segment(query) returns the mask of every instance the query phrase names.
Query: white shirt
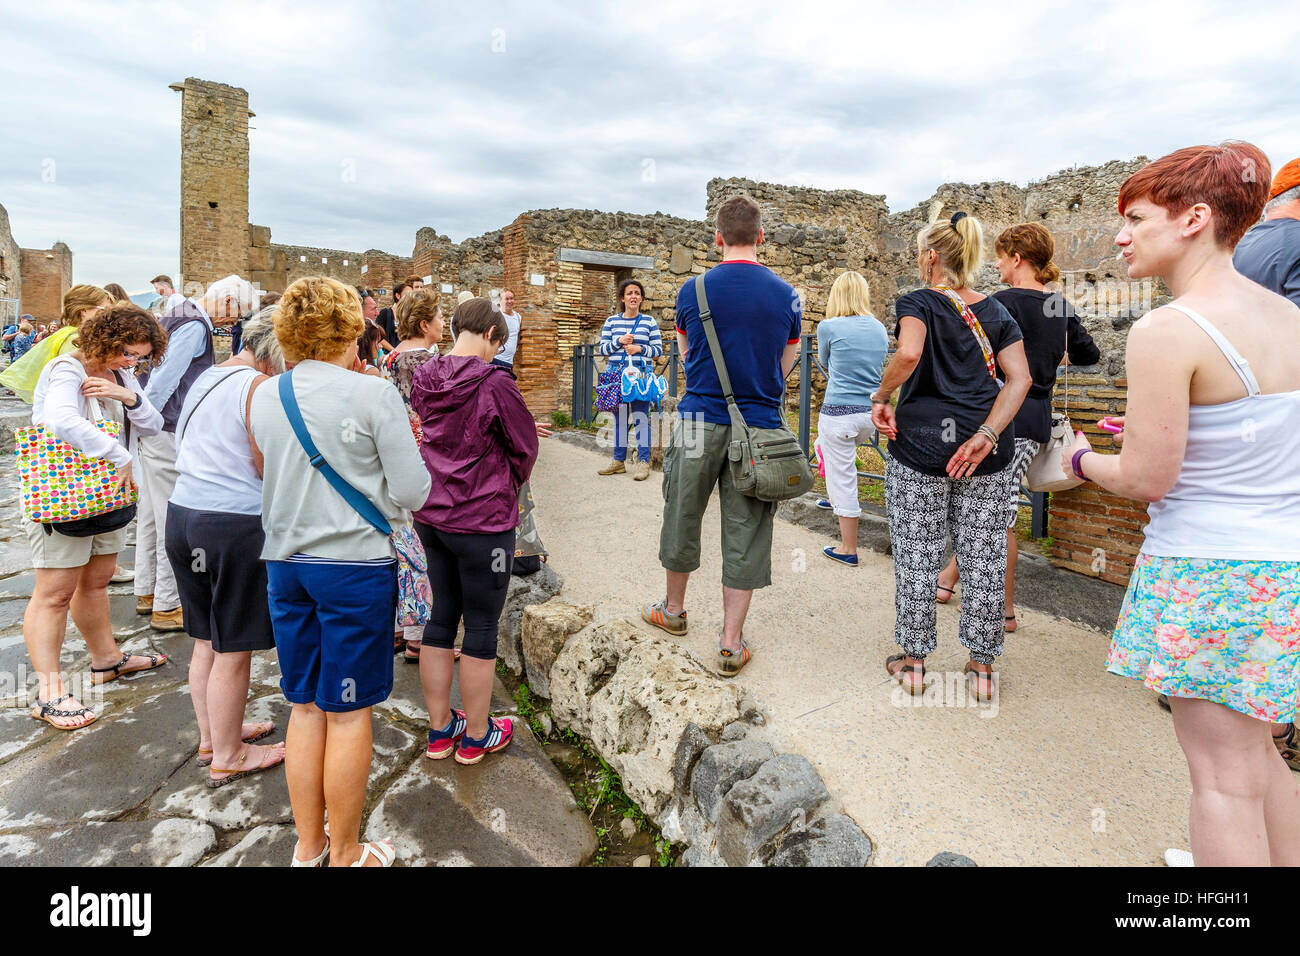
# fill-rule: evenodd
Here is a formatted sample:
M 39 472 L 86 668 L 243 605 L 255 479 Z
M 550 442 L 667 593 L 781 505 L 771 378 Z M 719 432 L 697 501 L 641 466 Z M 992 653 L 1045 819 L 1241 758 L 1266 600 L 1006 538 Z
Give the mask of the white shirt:
M 104 403 L 86 398 L 80 389 L 88 376 L 81 362 L 68 353 L 52 360 L 42 369 L 33 394 L 32 424 L 44 426 L 62 440 L 91 458 L 107 460 L 119 468 L 129 465 L 133 459 L 124 445 L 94 426 L 93 421 L 98 418 L 114 418 L 103 406 L 122 408 L 120 404 L 107 399 Z M 131 370 L 121 372 L 124 383 L 139 397 L 139 405 L 127 411 L 132 427 L 132 435 L 157 435 L 164 425 L 161 413 L 153 407 L 143 393 Z M 92 400 L 99 413 L 92 416 Z
M 521 315 L 517 313 L 508 313 L 502 312 L 508 326 L 509 336 L 504 351 L 498 354 L 495 358 L 513 365 L 518 343 L 518 338 L 521 325 Z
M 249 389 L 258 375 L 257 370 L 246 367 L 214 367 L 204 371 L 194 382 L 187 396 L 178 419 L 176 438 L 178 451 L 176 465 L 179 475 L 170 501 L 184 508 L 246 515 L 261 514 L 263 481 L 255 466 L 246 426 L 246 412 Z

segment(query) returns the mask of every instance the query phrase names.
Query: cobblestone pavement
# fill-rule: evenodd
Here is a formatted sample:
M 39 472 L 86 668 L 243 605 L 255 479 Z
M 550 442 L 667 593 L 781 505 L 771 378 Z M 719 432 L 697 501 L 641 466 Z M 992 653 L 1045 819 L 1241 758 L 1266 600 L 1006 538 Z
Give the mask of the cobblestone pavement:
M 28 716 L 35 685 L 22 636 L 22 618 L 34 581 L 19 511 L 12 451 L 5 453 L 0 469 L 0 773 L 0 865 L 258 865 L 287 866 L 295 840 L 283 770 L 273 769 L 214 790 L 205 786 L 207 771 L 196 764 L 198 733 L 188 691 L 187 669 L 192 641 L 187 635 L 155 633 L 135 610 L 131 584 L 110 585 L 113 629 L 123 653 L 167 653 L 170 662 L 155 671 L 124 677 L 80 698 L 101 716 L 95 724 L 75 732 L 62 732 Z M 374 711 L 374 757 L 362 829 L 367 838 L 391 837 L 399 852 L 398 865 L 577 865 L 596 850 L 596 835 L 560 775 L 524 723 L 518 722 L 513 746 L 473 767 L 424 759 L 426 721 L 417 668 L 397 661 L 394 694 Z M 254 654 L 247 720 L 274 720 L 277 730 L 267 742 L 282 740 L 290 709 L 279 690 L 275 652 Z M 70 621 L 61 661 L 66 674 L 89 685 L 89 658 L 84 644 Z M 515 707 L 498 681 L 492 712 L 511 713 Z M 133 555 L 129 548 L 121 562 L 129 568 Z

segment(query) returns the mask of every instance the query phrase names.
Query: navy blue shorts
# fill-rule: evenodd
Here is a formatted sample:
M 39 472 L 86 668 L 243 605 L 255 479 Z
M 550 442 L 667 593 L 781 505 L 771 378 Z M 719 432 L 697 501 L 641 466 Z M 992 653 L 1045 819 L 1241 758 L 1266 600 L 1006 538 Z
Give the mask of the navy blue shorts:
M 396 561 L 380 564 L 291 561 L 267 561 L 269 608 L 282 676 L 281 685 L 285 697 L 294 704 L 314 703 L 321 711 L 346 712 L 367 708 L 388 698 L 393 688 L 393 624 L 397 608 Z

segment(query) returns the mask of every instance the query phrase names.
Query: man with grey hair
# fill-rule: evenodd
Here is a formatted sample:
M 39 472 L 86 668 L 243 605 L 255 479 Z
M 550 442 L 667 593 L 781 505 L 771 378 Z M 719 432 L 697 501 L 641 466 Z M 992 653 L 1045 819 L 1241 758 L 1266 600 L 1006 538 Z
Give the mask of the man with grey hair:
M 171 306 L 158 321 L 169 336 L 163 362 L 150 373 L 144 394 L 163 412 L 164 430 L 155 436 L 140 436 L 137 449 L 139 498 L 137 516 L 135 587 L 138 614 L 151 614 L 150 627 L 162 631 L 179 631 L 184 629 L 179 592 L 165 549 L 165 524 L 167 507 L 177 480 L 175 431 L 182 406 L 193 382 L 207 369 L 216 365 L 213 332 L 215 326 L 229 327 L 254 310 L 257 296 L 251 283 L 233 274 L 210 284 L 201 300 L 183 299 Z
M 1237 271 L 1270 290 L 1300 305 L 1300 158 L 1296 158 L 1283 166 L 1274 178 L 1263 221 L 1247 232 L 1236 247 L 1233 263 Z M 1300 769 L 1300 756 L 1293 768 Z

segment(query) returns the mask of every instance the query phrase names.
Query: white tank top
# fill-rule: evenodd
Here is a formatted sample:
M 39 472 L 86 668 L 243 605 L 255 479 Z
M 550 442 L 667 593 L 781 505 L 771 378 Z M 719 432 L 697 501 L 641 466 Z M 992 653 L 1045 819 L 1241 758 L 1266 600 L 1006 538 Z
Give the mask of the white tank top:
M 1179 476 L 1164 499 L 1150 504 L 1143 552 L 1152 556 L 1294 561 L 1300 559 L 1300 390 L 1263 395 L 1247 361 L 1205 317 L 1182 305 L 1170 303 L 1203 329 L 1232 365 L 1247 389 L 1247 397 L 1216 405 L 1190 407 L 1186 449 Z
M 213 367 L 203 372 L 190 388 L 178 419 L 176 437 L 178 448 L 176 464 L 179 475 L 170 502 L 194 510 L 253 515 L 261 514 L 263 483 L 254 466 L 245 417 L 249 389 L 258 372 L 248 367 Z

